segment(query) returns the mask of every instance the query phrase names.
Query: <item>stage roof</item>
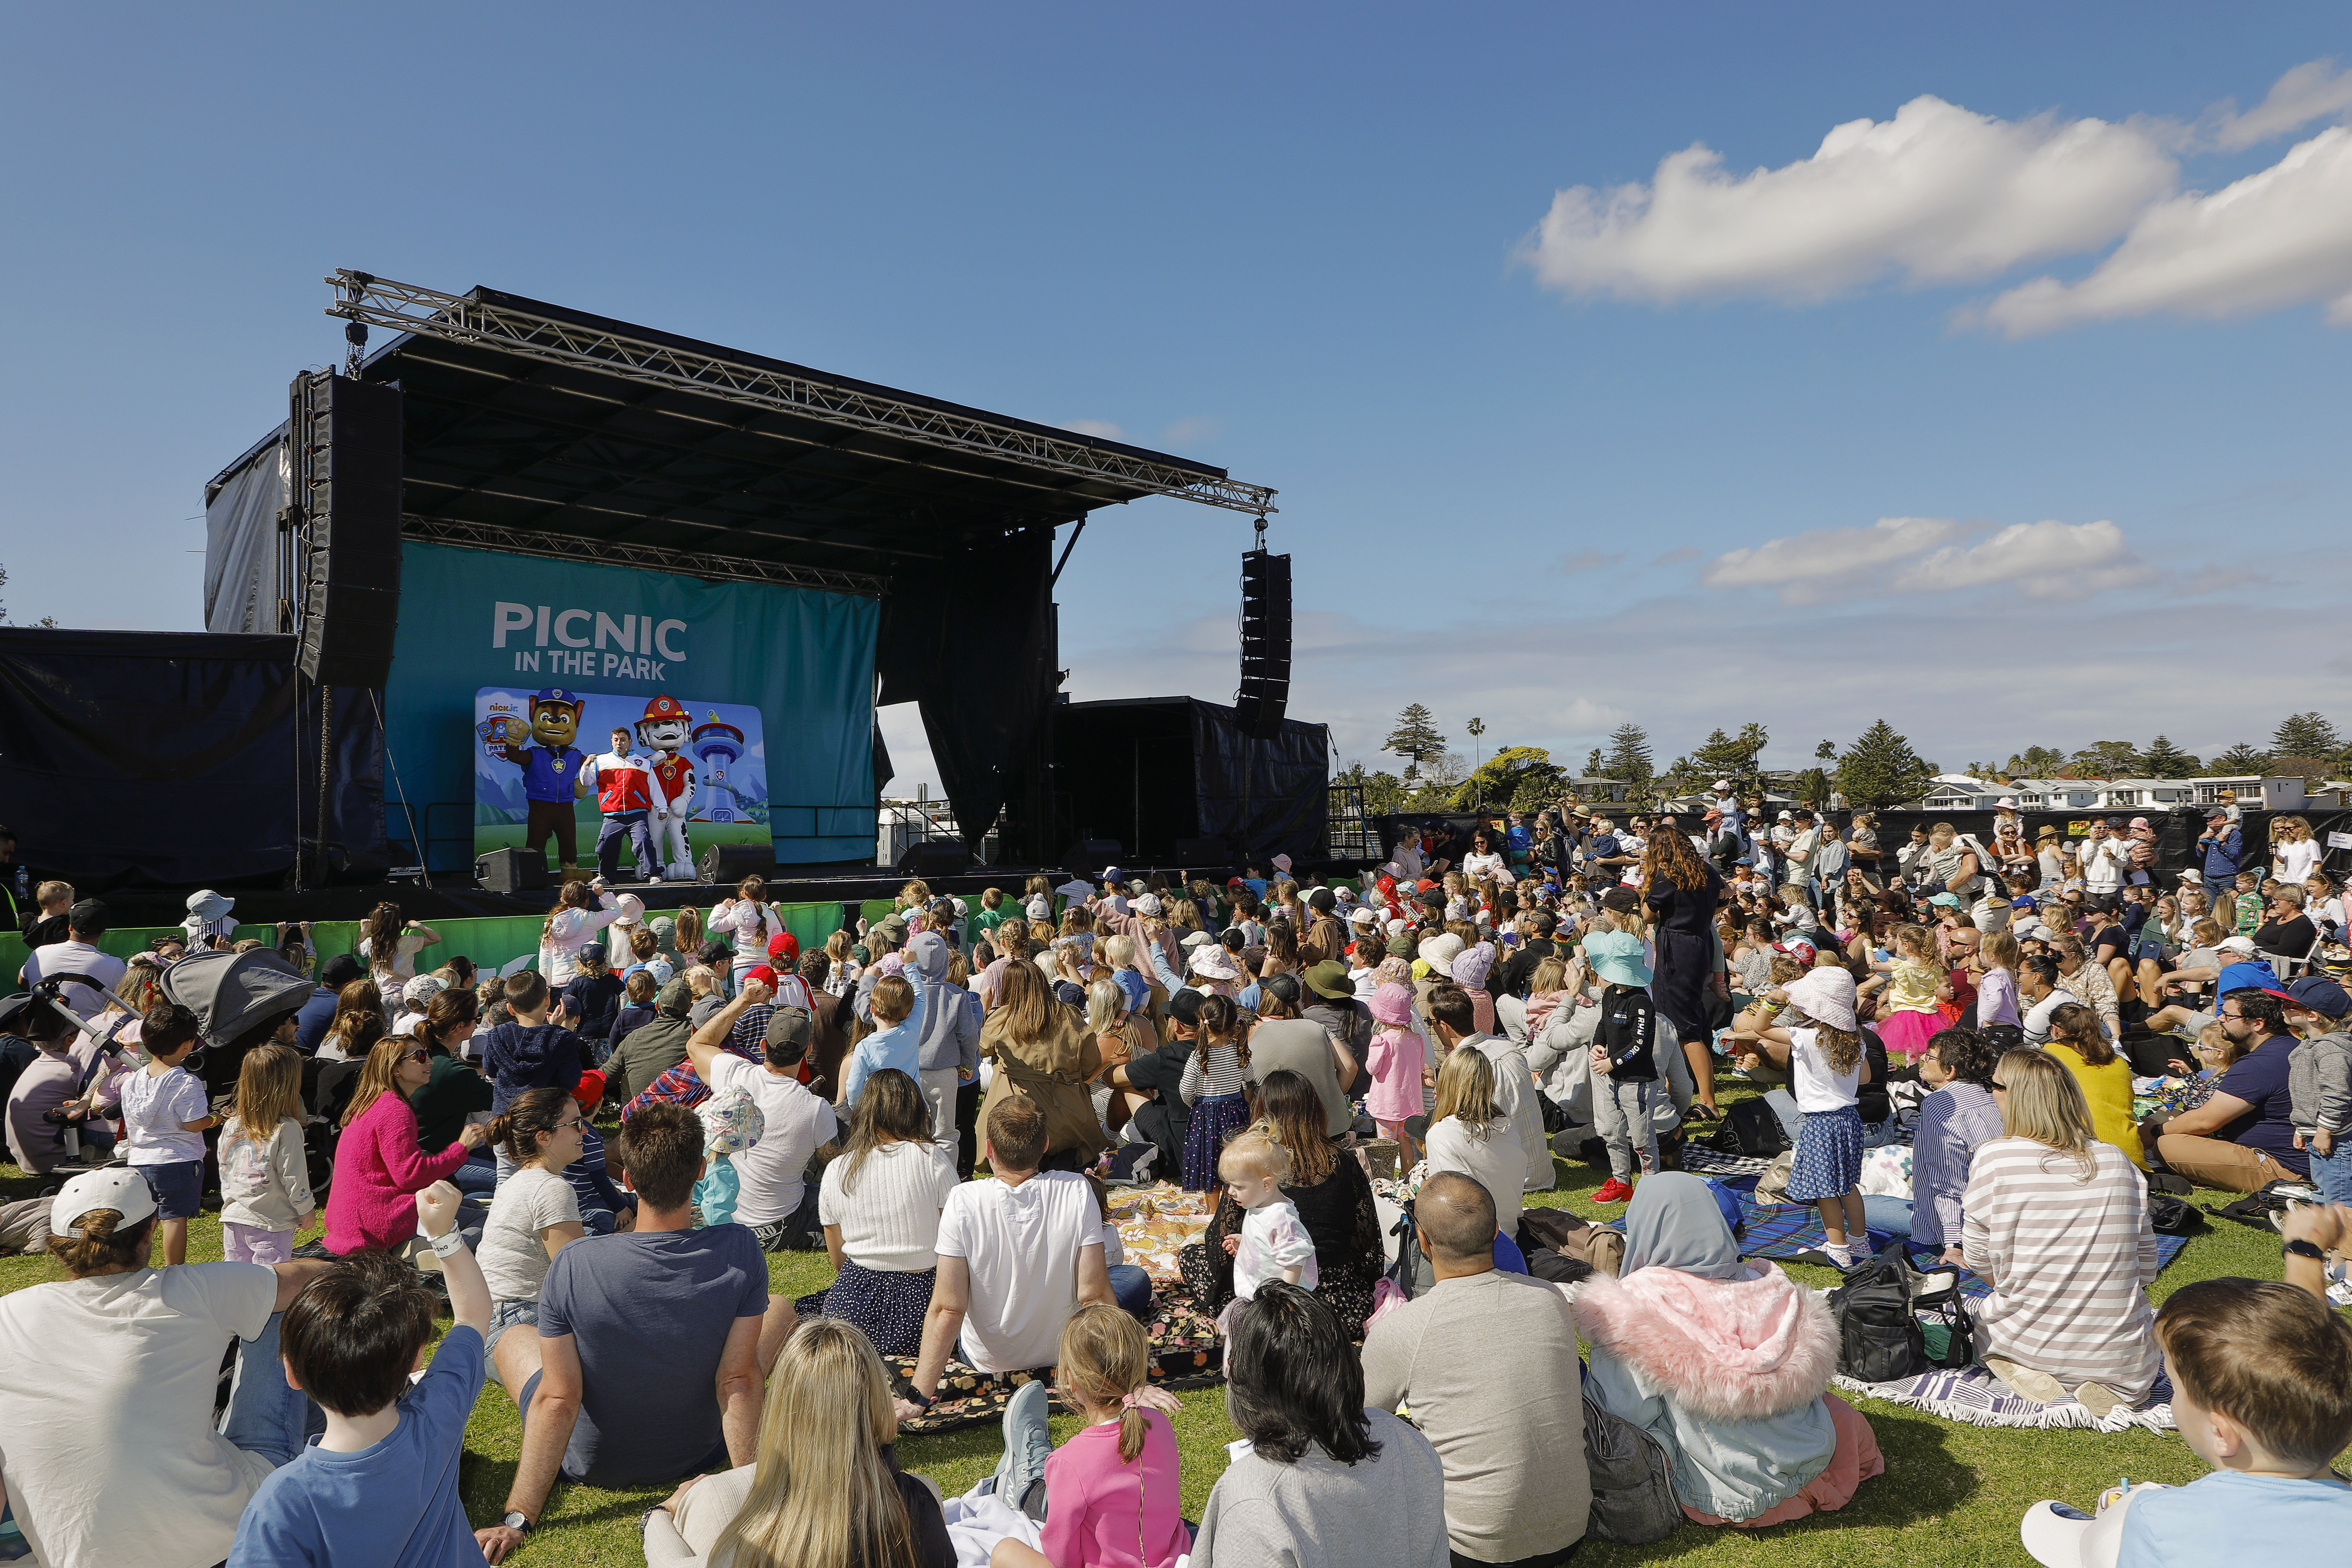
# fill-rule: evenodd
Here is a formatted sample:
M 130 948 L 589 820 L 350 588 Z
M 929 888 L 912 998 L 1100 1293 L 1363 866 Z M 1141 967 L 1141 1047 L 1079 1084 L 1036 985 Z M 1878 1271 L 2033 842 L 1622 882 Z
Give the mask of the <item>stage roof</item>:
M 330 313 L 400 332 L 363 361 L 364 380 L 399 382 L 404 395 L 404 532 L 414 538 L 757 579 L 812 568 L 866 576 L 876 592 L 898 562 L 937 561 L 1145 495 L 1166 494 L 1252 514 L 1271 510 L 1272 489 L 1240 483 L 1211 465 L 957 405 L 485 288 L 456 296 L 341 271 Z M 207 496 L 278 438 L 274 433 L 215 478 Z

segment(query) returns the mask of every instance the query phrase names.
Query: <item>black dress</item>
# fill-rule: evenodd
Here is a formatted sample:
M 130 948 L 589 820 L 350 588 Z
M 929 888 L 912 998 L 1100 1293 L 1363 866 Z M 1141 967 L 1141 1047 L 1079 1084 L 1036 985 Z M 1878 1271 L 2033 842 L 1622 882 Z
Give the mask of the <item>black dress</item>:
M 1646 897 L 1653 922 L 1652 938 L 1657 953 L 1650 994 L 1658 1012 L 1674 1026 L 1678 1041 L 1710 1039 L 1706 996 L 1712 977 L 1715 945 L 1712 924 L 1724 884 L 1712 868 L 1705 868 L 1705 887 L 1687 890 L 1655 877 Z
M 1352 1154 L 1339 1151 L 1332 1174 L 1312 1186 L 1285 1186 L 1281 1190 L 1297 1209 L 1302 1224 L 1316 1245 L 1318 1284 L 1313 1293 L 1331 1310 L 1349 1341 L 1360 1341 L 1372 1306 L 1372 1289 L 1382 1268 L 1382 1244 L 1370 1182 Z M 1234 1297 L 1233 1259 L 1224 1252 L 1223 1238 L 1240 1230 L 1244 1213 L 1227 1197 L 1221 1196 L 1216 1214 L 1202 1240 L 1179 1248 L 1179 1268 L 1202 1314 L 1215 1317 Z

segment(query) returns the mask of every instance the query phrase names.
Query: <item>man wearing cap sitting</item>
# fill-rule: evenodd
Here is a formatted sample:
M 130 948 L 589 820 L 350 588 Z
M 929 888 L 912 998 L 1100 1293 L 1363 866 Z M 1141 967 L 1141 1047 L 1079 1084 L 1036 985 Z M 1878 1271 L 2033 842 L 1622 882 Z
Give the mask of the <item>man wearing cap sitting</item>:
M 2299 1181 L 2310 1176 L 2310 1158 L 2299 1144 L 2292 1113 L 2291 1059 L 2298 1045 L 2285 1024 L 2286 996 L 2273 988 L 2224 988 L 2218 1016 L 2229 1037 L 2248 1048 L 2248 1053 L 2223 1071 L 2206 1103 L 2167 1121 L 2143 1123 L 2143 1144 L 2176 1173 L 2200 1185 L 2242 1193 L 2256 1192 L 2273 1181 Z
M 816 1184 L 805 1179 L 813 1157 L 829 1153 L 841 1134 L 835 1110 L 798 1081 L 797 1069 L 814 1033 L 811 1015 L 801 1007 L 773 1007 L 766 1023 L 764 1063 L 751 1062 L 723 1047 L 745 1010 L 767 1005 L 771 988 L 760 980 L 747 978 L 741 993 L 688 1039 L 686 1049 L 695 1071 L 714 1090 L 732 1087 L 743 1089 L 759 1104 L 765 1121 L 761 1141 L 737 1158 L 740 1184 L 736 1220 L 753 1228 L 764 1251 L 805 1250 L 823 1246 Z
M 278 1363 L 278 1318 L 328 1263 L 304 1259 L 267 1267 L 236 1261 L 152 1268 L 157 1200 L 137 1170 L 118 1165 L 70 1178 L 48 1206 L 49 1247 L 67 1276 L 0 1297 L 0 1443 L 6 1499 L 38 1562 L 59 1566 L 131 1562 L 156 1568 L 203 1568 L 226 1559 L 246 1505 L 269 1475 L 301 1451 L 310 1400 L 289 1385 Z M 214 1404 L 224 1347 L 244 1341 L 225 1421 L 215 1422 Z
M 27 987 L 45 976 L 89 975 L 104 991 L 85 984 L 65 986 L 61 998 L 83 1019 L 92 1018 L 106 1006 L 109 994 L 128 971 L 124 960 L 101 952 L 95 944 L 109 931 L 107 905 L 96 899 L 78 900 L 68 911 L 68 940 L 34 949 L 21 968 L 19 979 Z

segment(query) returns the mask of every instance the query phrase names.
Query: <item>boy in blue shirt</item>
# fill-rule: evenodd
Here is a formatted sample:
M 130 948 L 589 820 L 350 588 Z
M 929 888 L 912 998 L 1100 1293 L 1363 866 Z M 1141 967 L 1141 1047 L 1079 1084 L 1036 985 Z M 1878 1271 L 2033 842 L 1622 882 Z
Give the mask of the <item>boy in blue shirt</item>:
M 2277 1563 L 2339 1561 L 2352 1537 L 2352 1487 L 2331 1471 L 2330 1460 L 2352 1440 L 2352 1324 L 2328 1308 L 2319 1264 L 2329 1239 L 2310 1240 L 2313 1216 L 2342 1245 L 2344 1209 L 2288 1215 L 2288 1274 L 2300 1284 L 2221 1278 L 2184 1286 L 2171 1295 L 2156 1317 L 2156 1331 L 2174 1392 L 2171 1410 L 2181 1438 L 2213 1472 L 2184 1487 L 2132 1487 L 2105 1498 L 2095 1518 L 2048 1501 L 2035 1505 L 2021 1523 L 2022 1542 L 2038 1561 L 2053 1568 L 2196 1568 L 2233 1561 Z
M 484 1335 L 491 1315 L 491 1297 L 479 1267 L 454 1228 L 461 1194 L 446 1181 L 415 1194 L 420 1230 L 441 1260 L 454 1321 L 423 1378 L 411 1386 L 408 1376 L 435 1330 L 436 1297 L 412 1264 L 394 1253 L 362 1251 L 339 1262 L 311 1281 L 283 1315 L 279 1346 L 289 1384 L 307 1394 L 326 1411 L 326 1433 L 261 1484 L 241 1518 L 227 1562 L 235 1568 L 336 1564 L 336 1568 L 442 1568 L 483 1555 L 457 1491 L 465 1428 L 485 1379 Z

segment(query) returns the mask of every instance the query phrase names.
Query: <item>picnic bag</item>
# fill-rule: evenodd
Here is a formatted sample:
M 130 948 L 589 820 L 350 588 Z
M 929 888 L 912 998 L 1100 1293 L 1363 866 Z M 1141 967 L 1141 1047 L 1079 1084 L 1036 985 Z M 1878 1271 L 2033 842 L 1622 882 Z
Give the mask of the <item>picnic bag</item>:
M 1596 1272 L 1617 1276 L 1625 1247 L 1622 1234 L 1607 1226 L 1594 1226 L 1569 1211 L 1543 1208 L 1524 1208 L 1517 1237 L 1531 1276 L 1557 1284 L 1574 1283 Z
M 1672 1486 L 1671 1463 L 1664 1448 L 1651 1434 L 1601 1407 L 1587 1392 L 1583 1398 L 1584 1444 L 1591 1499 L 1586 1536 L 1625 1544 L 1643 1544 L 1662 1539 L 1684 1524 L 1685 1518 Z
M 1711 1146 L 1720 1152 L 1765 1159 L 1792 1149 L 1791 1143 L 1777 1113 L 1761 1098 L 1738 1101 L 1726 1110 L 1723 1121 L 1711 1136 Z
M 2151 1190 L 2147 1199 L 2151 1226 L 2158 1235 L 2187 1236 L 2202 1227 L 2204 1221 L 2200 1209 L 2179 1196 Z
M 1846 1274 L 1846 1283 L 1830 1291 L 1827 1299 L 1840 1332 L 1838 1373 L 1867 1384 L 1889 1383 L 1916 1376 L 1928 1370 L 1924 1334 L 1915 1312 L 1908 1274 L 1916 1275 L 1898 1254 L 1890 1250 L 1857 1265 Z

